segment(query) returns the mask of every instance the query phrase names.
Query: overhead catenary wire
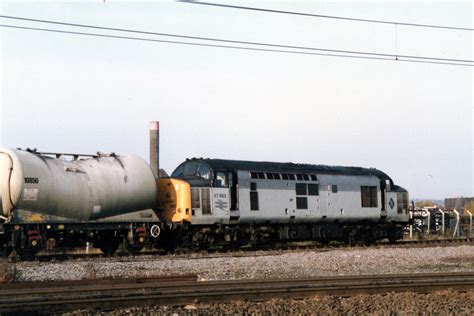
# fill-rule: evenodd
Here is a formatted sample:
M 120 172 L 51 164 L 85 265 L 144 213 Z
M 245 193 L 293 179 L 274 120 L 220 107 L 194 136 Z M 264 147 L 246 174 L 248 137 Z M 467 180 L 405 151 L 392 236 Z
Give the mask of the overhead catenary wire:
M 396 59 L 385 57 L 354 55 L 348 55 L 325 53 L 306 51 L 287 50 L 251 47 L 237 46 L 214 44 L 164 40 L 158 39 L 116 35 L 81 32 L 53 29 L 30 27 L 15 25 L 0 24 L 0 27 L 16 29 L 37 31 L 58 33 L 67 34 L 89 36 L 104 38 L 109 38 L 133 40 L 164 43 L 186 45 L 206 47 L 222 48 L 244 50 L 281 53 L 324 56 L 347 58 L 372 59 L 377 60 L 396 61 L 420 63 L 425 63 L 446 65 L 465 66 L 474 66 L 474 64 L 459 63 L 442 61 L 426 60 L 421 60 L 405 58 L 400 59 L 400 56 Z
M 404 55 L 383 53 L 360 51 L 343 50 L 314 47 L 288 45 L 258 42 L 246 41 L 229 39 L 195 36 L 157 32 L 121 28 L 100 26 L 65 22 L 30 18 L 4 15 L 0 15 L 1 18 L 25 21 L 58 25 L 85 28 L 122 32 L 159 36 L 181 38 L 187 39 L 209 41 L 236 44 L 269 47 L 280 49 L 291 49 L 317 51 L 328 53 L 361 55 L 366 56 L 385 57 L 388 59 L 393 58 L 398 59 L 403 58 L 407 59 L 440 61 L 458 63 L 474 63 L 474 60 L 446 58 L 427 56 L 422 56 Z
M 177 0 L 180 2 L 192 4 L 211 6 L 227 8 L 234 9 L 246 10 L 270 13 L 293 15 L 302 16 L 331 19 L 343 20 L 370 23 L 387 24 L 414 27 L 435 28 L 440 29 L 444 29 L 466 31 L 474 31 L 474 28 L 460 27 L 440 25 L 412 23 L 395 21 L 391 21 L 371 19 L 367 19 L 357 18 L 338 16 L 317 14 L 301 12 L 290 11 L 270 9 L 260 8 L 254 7 L 233 5 L 199 1 L 183 0 Z

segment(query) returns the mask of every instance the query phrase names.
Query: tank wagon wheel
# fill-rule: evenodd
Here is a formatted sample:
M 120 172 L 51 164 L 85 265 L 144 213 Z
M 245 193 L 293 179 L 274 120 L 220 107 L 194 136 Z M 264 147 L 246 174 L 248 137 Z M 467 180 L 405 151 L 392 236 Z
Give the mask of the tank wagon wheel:
M 98 247 L 103 253 L 106 256 L 114 254 L 117 250 L 119 246 L 119 242 L 116 240 L 107 240 L 109 241 L 105 241 L 98 246 Z
M 124 242 L 125 246 L 125 247 L 130 254 L 134 255 L 138 255 L 141 251 L 143 248 L 143 244 L 130 242 L 126 237 Z
M 13 252 L 14 248 L 10 246 L 6 246 L 6 244 L 3 248 L 2 246 L 1 252 L 3 257 L 6 258 Z
M 7 245 L 7 243 L 5 239 L 3 234 L 1 234 L 0 243 L 1 243 L 0 250 L 0 256 L 6 258 L 11 254 L 14 249 L 12 246 Z
M 26 261 L 33 261 L 35 258 L 36 253 L 40 250 L 39 249 L 33 248 L 28 248 L 16 247 L 16 253 L 21 260 Z
M 120 239 L 112 234 L 108 234 L 106 233 L 104 234 L 99 236 L 99 239 L 95 240 L 93 244 L 95 248 L 99 248 L 103 253 L 105 256 L 111 255 L 116 252 L 120 244 L 121 239 Z

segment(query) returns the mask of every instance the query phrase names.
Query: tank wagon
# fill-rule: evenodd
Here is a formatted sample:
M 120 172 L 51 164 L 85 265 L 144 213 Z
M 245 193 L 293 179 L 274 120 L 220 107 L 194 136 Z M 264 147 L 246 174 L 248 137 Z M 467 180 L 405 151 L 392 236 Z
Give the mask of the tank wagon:
M 142 159 L 136 156 L 97 153 L 92 155 L 42 153 L 32 150 L 0 148 L 0 204 L 1 218 L 3 222 L 1 236 L 6 256 L 14 249 L 20 257 L 27 259 L 32 258 L 38 250 L 82 246 L 89 242 L 106 253 L 113 253 L 122 241 L 132 253 L 139 251 L 146 245 L 160 243 L 159 237 L 166 223 L 164 216 L 169 216 L 170 220 L 178 222 L 189 221 L 184 212 L 174 213 L 180 186 L 187 187 L 182 181 L 169 179 L 157 181 L 149 165 Z M 158 212 L 158 201 L 160 197 L 162 206 Z
M 395 185 L 392 179 L 382 171 L 373 168 L 347 167 L 286 163 L 264 162 L 193 158 L 188 159 L 176 168 L 171 177 L 183 180 L 190 184 L 192 218 L 181 234 L 181 243 L 207 247 L 213 244 L 226 244 L 239 245 L 250 242 L 255 243 L 282 241 L 315 240 L 326 243 L 332 240 L 338 240 L 350 243 L 362 242 L 369 243 L 386 238 L 393 242 L 402 237 L 404 228 L 408 221 L 408 192 L 400 186 Z

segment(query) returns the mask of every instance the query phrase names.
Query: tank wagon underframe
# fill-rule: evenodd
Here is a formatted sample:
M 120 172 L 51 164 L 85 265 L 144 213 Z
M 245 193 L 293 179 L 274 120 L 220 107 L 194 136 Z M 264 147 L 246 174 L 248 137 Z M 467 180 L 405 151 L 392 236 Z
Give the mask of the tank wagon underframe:
M 3 226 L 3 233 L 4 255 L 7 256 L 14 250 L 23 259 L 29 260 L 33 258 L 37 252 L 44 250 L 48 251 L 55 250 L 65 250 L 77 247 L 85 247 L 89 242 L 89 245 L 99 249 L 105 254 L 113 254 L 122 243 L 131 254 L 139 253 L 143 248 L 164 248 L 166 244 L 167 235 L 173 226 L 164 222 L 148 221 L 126 222 L 100 222 L 96 221 L 74 222 L 53 222 L 43 221 L 27 223 L 22 222 L 16 223 L 5 223 Z

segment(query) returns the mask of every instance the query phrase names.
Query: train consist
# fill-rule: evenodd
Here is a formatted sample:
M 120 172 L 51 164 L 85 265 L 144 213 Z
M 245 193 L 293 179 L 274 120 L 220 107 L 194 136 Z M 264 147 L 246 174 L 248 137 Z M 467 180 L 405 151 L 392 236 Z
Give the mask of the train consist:
M 91 244 L 106 254 L 113 254 L 122 243 L 132 253 L 139 253 L 144 247 L 169 249 L 179 246 L 194 248 L 205 248 L 214 246 L 239 247 L 243 245 L 293 241 L 314 240 L 324 243 L 335 240 L 351 243 L 361 242 L 369 243 L 386 238 L 393 242 L 401 238 L 408 219 L 408 192 L 396 185 L 388 175 L 376 169 L 267 162 L 258 162 L 212 159 L 188 159 L 177 167 L 170 178 L 156 178 L 157 173 L 141 158 L 130 155 L 101 154 L 91 155 L 41 153 L 34 150 L 25 150 L 0 148 L 0 178 L 1 244 L 7 256 L 14 250 L 22 259 L 31 259 L 40 250 L 67 249 Z

